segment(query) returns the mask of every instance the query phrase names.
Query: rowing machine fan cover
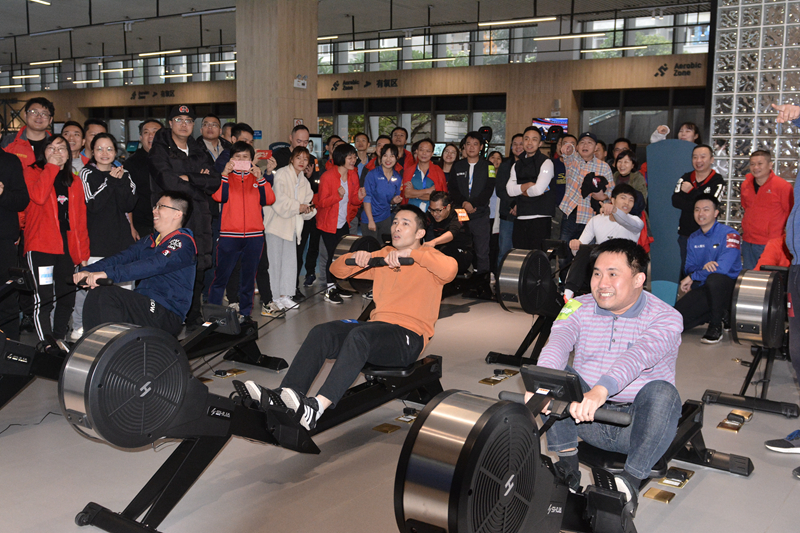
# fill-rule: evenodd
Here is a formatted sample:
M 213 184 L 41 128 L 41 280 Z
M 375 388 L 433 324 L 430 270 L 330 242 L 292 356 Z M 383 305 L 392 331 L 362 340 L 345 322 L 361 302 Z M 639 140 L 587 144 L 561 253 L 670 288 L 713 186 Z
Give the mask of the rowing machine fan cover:
M 739 344 L 747 343 L 768 348 L 778 348 L 782 347 L 785 331 L 786 309 L 786 289 L 783 276 L 778 272 L 747 270 L 741 273 L 737 279 L 733 293 L 731 311 L 732 335 L 734 341 Z
M 205 398 L 194 398 L 187 395 L 188 384 L 192 376 L 186 356 L 177 340 L 161 329 L 143 328 L 128 324 L 106 324 L 94 328 L 75 345 L 64 365 L 59 383 L 59 397 L 63 414 L 78 431 L 92 438 L 99 438 L 122 448 L 135 448 L 147 445 L 164 436 L 186 403 L 197 401 L 205 403 Z
M 505 256 L 501 265 L 499 277 L 499 299 L 503 308 L 509 311 L 521 310 L 532 315 L 541 315 L 555 318 L 560 311 L 563 303 L 559 301 L 558 292 L 553 277 L 550 261 L 546 254 L 540 250 L 533 250 L 513 249 Z
M 395 513 L 400 532 L 446 531 L 450 533 L 485 533 L 496 532 L 515 533 L 522 530 L 541 498 L 535 498 L 537 476 L 541 467 L 538 429 L 532 414 L 524 405 L 510 402 L 502 402 L 460 391 L 451 390 L 440 394 L 429 403 L 413 424 L 402 450 L 395 479 Z
M 369 236 L 345 235 L 335 247 L 333 261 L 348 253 L 359 251 L 366 251 L 371 253 L 381 249 L 381 243 L 376 239 Z M 353 278 L 346 281 L 339 281 L 339 286 L 344 289 L 358 292 L 363 294 L 369 292 L 372 288 L 373 283 L 372 280 Z

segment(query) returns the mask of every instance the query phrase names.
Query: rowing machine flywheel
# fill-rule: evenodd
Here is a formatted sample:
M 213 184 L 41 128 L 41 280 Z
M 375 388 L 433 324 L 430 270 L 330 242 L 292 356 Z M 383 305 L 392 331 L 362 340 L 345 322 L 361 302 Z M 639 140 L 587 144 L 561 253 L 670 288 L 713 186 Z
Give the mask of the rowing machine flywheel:
M 396 521 L 401 532 L 485 533 L 496 532 L 513 533 L 522 531 L 541 498 L 536 498 L 538 474 L 542 465 L 540 458 L 538 428 L 532 413 L 522 404 L 494 400 L 462 391 L 449 390 L 440 394 L 431 401 L 416 419 L 403 446 L 396 473 L 394 497 Z
M 746 270 L 741 273 L 737 279 L 733 292 L 731 313 L 732 333 L 733 340 L 740 344 L 748 343 L 767 348 L 780 348 L 783 343 L 786 315 L 786 286 L 780 273 L 751 270 Z
M 540 250 L 530 250 L 514 249 L 506 254 L 501 265 L 498 278 L 499 294 L 499 300 L 503 308 L 509 311 L 522 311 L 532 315 L 557 316 L 564 302 L 559 302 L 557 288 L 553 278 L 550 261 L 545 253 Z
M 338 243 L 334 251 L 333 261 L 348 253 L 359 251 L 375 252 L 381 249 L 381 246 L 377 239 L 368 236 L 346 235 Z M 341 280 L 337 282 L 341 288 L 350 291 L 355 291 L 363 294 L 369 292 L 372 288 L 372 280 L 354 278 L 345 281 Z
M 104 324 L 93 329 L 75 345 L 64 365 L 59 383 L 59 398 L 64 416 L 80 432 L 90 437 L 101 439 L 122 448 L 135 448 L 147 445 L 164 436 L 184 404 L 189 381 L 192 376 L 185 353 L 176 339 L 160 329 L 140 327 L 128 324 Z

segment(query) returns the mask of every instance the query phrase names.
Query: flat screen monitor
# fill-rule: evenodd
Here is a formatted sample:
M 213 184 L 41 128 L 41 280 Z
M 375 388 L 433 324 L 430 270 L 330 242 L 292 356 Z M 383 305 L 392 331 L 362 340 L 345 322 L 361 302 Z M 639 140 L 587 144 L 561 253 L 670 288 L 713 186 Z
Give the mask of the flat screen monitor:
M 568 118 L 552 117 L 550 118 L 532 118 L 532 125 L 538 127 L 543 130 L 545 134 L 549 131 L 550 127 L 555 125 L 563 127 L 563 133 L 568 133 Z
M 136 152 L 139 146 L 139 141 L 129 141 L 126 146 L 126 151 L 130 153 Z
M 433 156 L 437 157 L 441 156 L 443 151 L 447 144 L 448 143 L 435 143 L 434 148 Z

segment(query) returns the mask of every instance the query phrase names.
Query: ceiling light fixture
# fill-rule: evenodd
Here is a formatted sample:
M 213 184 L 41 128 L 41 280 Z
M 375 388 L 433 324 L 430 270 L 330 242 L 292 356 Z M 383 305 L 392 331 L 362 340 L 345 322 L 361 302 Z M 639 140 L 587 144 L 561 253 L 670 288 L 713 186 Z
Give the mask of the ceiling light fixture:
M 181 50 L 171 50 L 169 51 L 161 51 L 157 52 L 141 53 L 137 55 L 140 57 L 147 57 L 152 56 L 165 55 L 181 53 Z
M 101 81 L 98 79 L 94 79 L 96 80 L 78 80 L 71 82 L 74 84 L 81 84 L 94 83 L 98 83 Z
M 59 59 L 57 60 L 51 60 L 47 61 L 33 62 L 29 63 L 29 65 L 34 66 L 38 65 L 55 64 L 62 63 L 63 60 Z
M 206 63 L 209 65 L 216 65 L 229 64 L 233 64 L 237 63 L 237 60 L 222 60 L 220 61 L 213 61 Z
M 325 40 L 329 40 L 336 39 L 340 36 L 336 35 L 332 35 L 334 36 L 330 36 L 318 37 L 317 39 L 318 41 Z
M 532 40 L 536 41 L 552 40 L 573 39 L 577 38 L 600 37 L 604 36 L 607 34 L 604 32 L 600 33 L 575 34 L 569 35 L 560 36 L 544 37 L 537 37 Z
M 23 86 L 21 85 L 6 85 L 4 86 L 0 86 L 0 89 L 5 89 L 20 88 Z
M 49 6 L 51 5 L 50 2 L 43 0 L 29 0 L 29 1 L 44 5 Z
M 28 75 L 22 75 L 12 76 L 12 79 L 23 79 L 38 78 L 41 76 L 38 74 L 32 74 Z
M 584 53 L 606 52 L 617 51 L 634 50 L 641 49 L 645 49 L 648 47 L 644 45 L 640 46 L 619 47 L 613 48 L 605 48 L 589 50 L 582 50 L 579 52 Z
M 372 49 L 362 49 L 352 50 L 348 51 L 349 54 L 362 53 L 384 52 L 387 51 L 397 51 L 402 50 L 402 47 L 390 47 L 392 48 Z
M 413 63 L 432 62 L 436 62 L 453 61 L 457 59 L 457 57 L 449 57 L 447 58 L 442 58 L 418 59 L 404 60 L 405 63 Z M 463 57 L 468 57 L 466 56 L 460 56 Z
M 100 72 L 103 73 L 107 73 L 126 72 L 132 71 L 135 69 L 131 68 L 116 68 L 114 69 L 101 69 Z
M 166 78 L 185 77 L 192 77 L 193 73 L 187 73 L 183 74 L 170 74 L 160 75 L 161 78 Z
M 513 19 L 501 21 L 491 22 L 486 22 L 478 23 L 479 27 L 502 25 L 527 24 L 542 22 L 556 21 L 558 17 L 540 17 L 542 18 L 518 19 Z

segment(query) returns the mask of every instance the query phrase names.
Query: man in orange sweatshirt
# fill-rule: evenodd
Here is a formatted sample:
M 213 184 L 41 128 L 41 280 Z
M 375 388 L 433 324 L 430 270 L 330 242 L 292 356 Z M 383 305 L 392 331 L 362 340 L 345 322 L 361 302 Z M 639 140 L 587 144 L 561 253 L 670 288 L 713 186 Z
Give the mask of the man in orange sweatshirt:
M 405 204 L 395 215 L 391 228 L 392 245 L 373 253 L 361 251 L 343 255 L 331 265 L 331 271 L 337 278 L 344 278 L 367 266 L 371 257 L 383 257 L 388 266 L 368 270 L 357 277 L 373 280 L 373 298 L 376 306 L 368 322 L 342 320 L 320 324 L 312 329 L 294 359 L 278 390 L 264 389 L 250 380 L 246 384 L 251 396 L 265 405 L 285 405 L 296 412 L 302 426 L 312 431 L 325 409 L 336 405 L 367 362 L 381 366 L 404 367 L 415 362 L 434 333 L 434 325 L 438 317 L 443 286 L 455 278 L 458 267 L 456 261 L 431 247 L 422 247 L 421 242 L 425 235 L 424 215 L 418 207 Z M 305 396 L 327 359 L 336 359 L 333 368 L 316 397 Z M 414 265 L 400 267 L 399 258 L 414 258 Z M 347 266 L 344 261 L 352 256 L 358 266 Z

